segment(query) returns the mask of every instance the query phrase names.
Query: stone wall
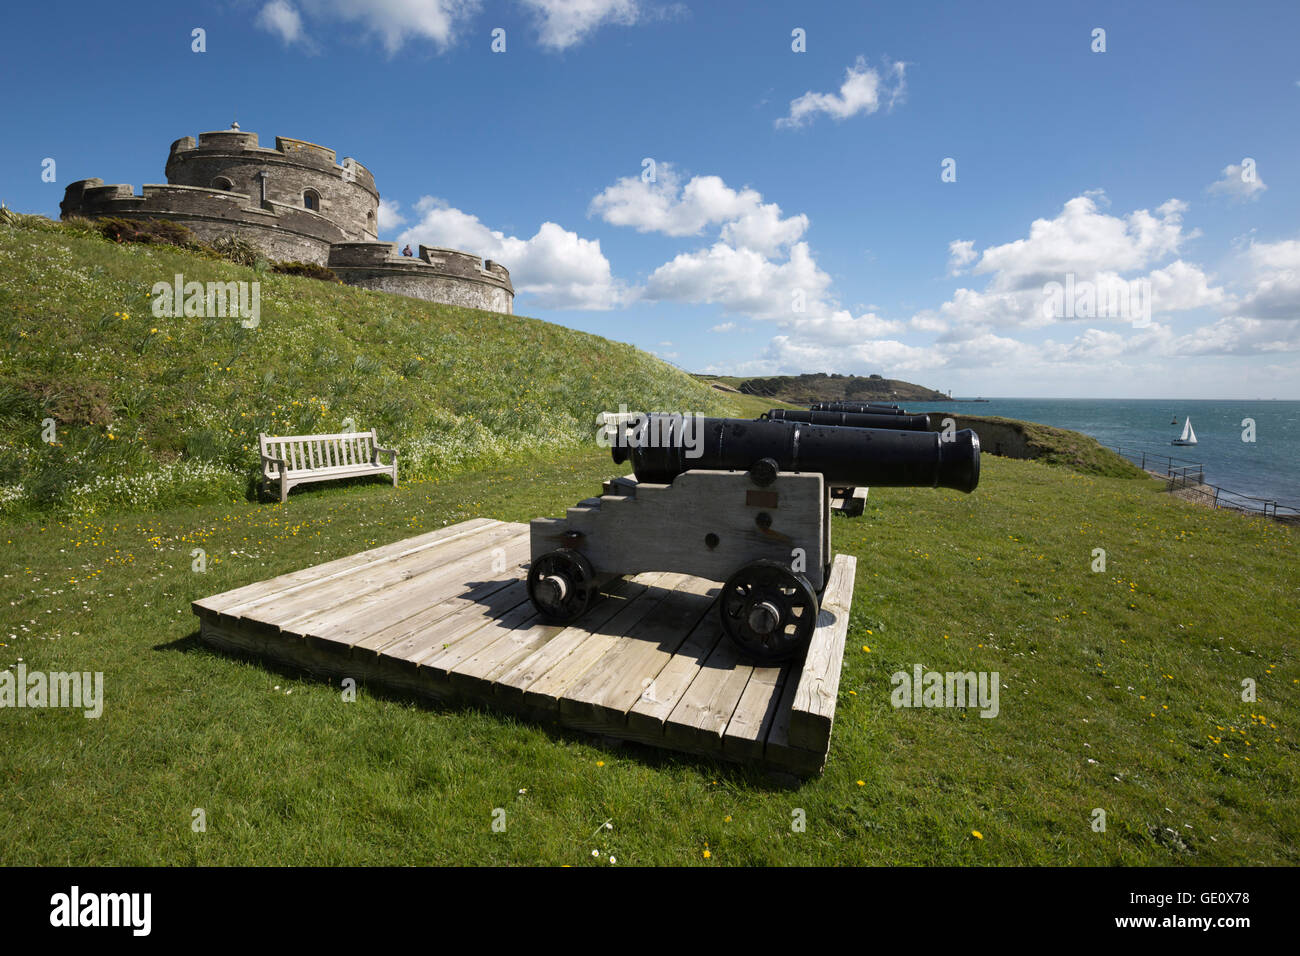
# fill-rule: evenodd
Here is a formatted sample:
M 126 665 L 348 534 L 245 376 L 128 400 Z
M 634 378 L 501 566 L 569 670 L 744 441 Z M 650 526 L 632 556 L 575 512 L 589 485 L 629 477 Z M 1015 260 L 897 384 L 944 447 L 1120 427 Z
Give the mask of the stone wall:
M 223 236 L 240 236 L 256 244 L 271 258 L 326 264 L 331 243 L 344 239 L 344 234 L 334 223 L 309 210 L 272 203 L 259 208 L 246 194 L 171 184 L 146 184 L 138 195 L 129 184 L 104 185 L 101 180 L 93 179 L 70 184 L 61 207 L 63 216 L 79 215 L 97 219 L 105 216 L 139 219 L 165 219 L 185 225 L 204 241 L 210 242 Z
M 957 415 L 940 412 L 929 412 L 932 431 L 942 431 L 944 418 L 954 418 L 956 430 L 971 429 L 979 436 L 981 452 L 1006 457 L 1022 459 L 1032 459 L 1037 457 L 1036 451 L 1032 449 L 1023 428 L 1009 420 L 999 420 L 987 417 Z
M 395 243 L 376 242 L 372 243 L 339 243 L 332 246 L 328 266 L 347 284 L 428 300 L 510 314 L 513 310 L 513 288 L 506 270 L 498 264 L 459 251 L 420 246 L 418 257 L 406 257 L 399 255 Z

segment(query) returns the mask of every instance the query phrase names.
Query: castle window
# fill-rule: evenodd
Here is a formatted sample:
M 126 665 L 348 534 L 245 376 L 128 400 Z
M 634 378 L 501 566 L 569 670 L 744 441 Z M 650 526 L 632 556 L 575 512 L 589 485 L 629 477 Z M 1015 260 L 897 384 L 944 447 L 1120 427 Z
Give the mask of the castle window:
M 319 212 L 321 199 L 319 193 L 313 189 L 306 189 L 303 194 L 303 206 L 308 209 Z
M 216 177 L 212 183 L 212 188 L 227 191 L 233 191 L 233 182 L 229 179 L 225 177 Z

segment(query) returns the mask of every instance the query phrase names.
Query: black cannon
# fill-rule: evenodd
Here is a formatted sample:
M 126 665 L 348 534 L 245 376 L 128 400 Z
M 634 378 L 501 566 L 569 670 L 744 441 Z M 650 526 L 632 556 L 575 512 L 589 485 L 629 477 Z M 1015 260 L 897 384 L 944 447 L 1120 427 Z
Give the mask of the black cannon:
M 834 425 L 864 428 L 879 428 L 914 431 L 930 431 L 930 420 L 928 415 L 899 413 L 895 414 L 859 413 L 840 411 L 771 409 L 761 417 L 769 420 L 790 421 L 821 425 Z
M 970 492 L 979 484 L 979 440 L 969 429 L 945 439 L 941 433 L 822 425 L 793 421 L 722 419 L 652 413 L 606 426 L 614 462 L 631 462 L 634 476 L 610 480 L 600 498 L 586 499 L 560 519 L 540 518 L 531 522 L 529 597 L 542 616 L 559 624 L 574 621 L 586 611 L 602 583 L 615 576 L 668 571 L 725 583 L 718 598 L 721 628 L 746 656 L 767 664 L 801 655 L 813 635 L 831 562 L 831 486 L 945 487 Z
M 623 443 L 613 448 L 614 461 L 620 463 L 631 460 L 637 480 L 666 483 L 689 469 L 748 471 L 754 469 L 820 473 L 828 484 L 909 487 L 944 487 L 969 492 L 977 486 L 979 473 L 979 441 L 973 430 L 962 430 L 946 440 L 942 433 L 842 427 L 789 421 L 693 418 L 687 416 L 651 414 L 626 433 Z
M 901 415 L 905 413 L 897 404 L 850 402 L 823 402 L 811 404 L 810 411 L 834 411 L 864 414 L 876 414 Z

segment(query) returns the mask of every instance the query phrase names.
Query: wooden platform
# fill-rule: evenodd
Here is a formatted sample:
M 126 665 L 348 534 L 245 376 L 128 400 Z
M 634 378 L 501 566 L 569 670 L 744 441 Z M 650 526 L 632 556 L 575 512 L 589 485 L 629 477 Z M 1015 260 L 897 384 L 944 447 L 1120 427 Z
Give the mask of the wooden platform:
M 849 490 L 848 494 L 842 497 L 838 496 L 832 496 L 830 506 L 833 511 L 839 511 L 849 518 L 861 515 L 864 511 L 869 489 L 865 487 L 856 487 Z
M 260 655 L 320 674 L 348 677 L 442 701 L 476 702 L 493 709 L 619 738 L 806 775 L 820 772 L 829 748 L 855 574 L 856 559 L 840 554 L 834 560 L 815 635 L 805 660 L 778 667 L 751 666 L 739 660 L 716 617 L 717 583 L 677 574 L 651 573 L 615 580 L 581 620 L 567 627 L 542 623 L 528 599 L 524 582 L 530 542 L 527 525 L 476 518 L 416 537 L 195 601 L 202 640 L 217 647 Z

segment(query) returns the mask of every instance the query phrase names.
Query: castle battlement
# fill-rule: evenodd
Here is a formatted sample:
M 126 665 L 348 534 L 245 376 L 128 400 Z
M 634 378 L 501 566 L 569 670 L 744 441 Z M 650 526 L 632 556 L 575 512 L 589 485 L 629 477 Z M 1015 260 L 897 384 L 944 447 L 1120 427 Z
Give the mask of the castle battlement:
M 335 150 L 308 141 L 277 136 L 274 148 L 260 146 L 258 134 L 234 128 L 178 138 L 171 145 L 166 165 L 166 184 L 145 184 L 138 195 L 131 184 L 106 184 L 94 177 L 68 185 L 61 207 L 63 218 L 72 216 L 168 219 L 185 225 L 207 242 L 223 236 L 242 236 L 262 248 L 269 257 L 328 265 L 347 283 L 420 298 L 511 313 L 514 291 L 506 267 L 465 251 L 421 246 L 417 257 L 401 257 L 394 243 L 377 241 L 379 195 L 370 169 L 348 156 L 338 163 Z
M 319 171 L 336 173 L 340 178 L 378 196 L 373 175 L 365 165 L 348 156 L 339 163 L 335 149 L 298 139 L 276 136 L 274 148 L 260 146 L 258 133 L 239 130 L 200 132 L 196 143 L 195 137 L 182 137 L 171 144 L 168 163 L 204 158 L 241 158 L 246 154 L 255 154 L 259 161 L 299 166 Z
M 375 288 L 387 288 L 393 279 L 420 284 L 432 292 L 440 287 L 440 280 L 479 284 L 484 287 L 485 294 L 493 294 L 487 290 L 497 290 L 513 298 L 514 291 L 507 270 L 495 263 L 487 262 L 472 254 L 461 251 L 420 246 L 418 256 L 402 256 L 397 248 L 397 242 L 345 242 L 332 245 L 327 265 L 345 282 Z M 445 301 L 433 295 L 419 295 L 434 301 Z

